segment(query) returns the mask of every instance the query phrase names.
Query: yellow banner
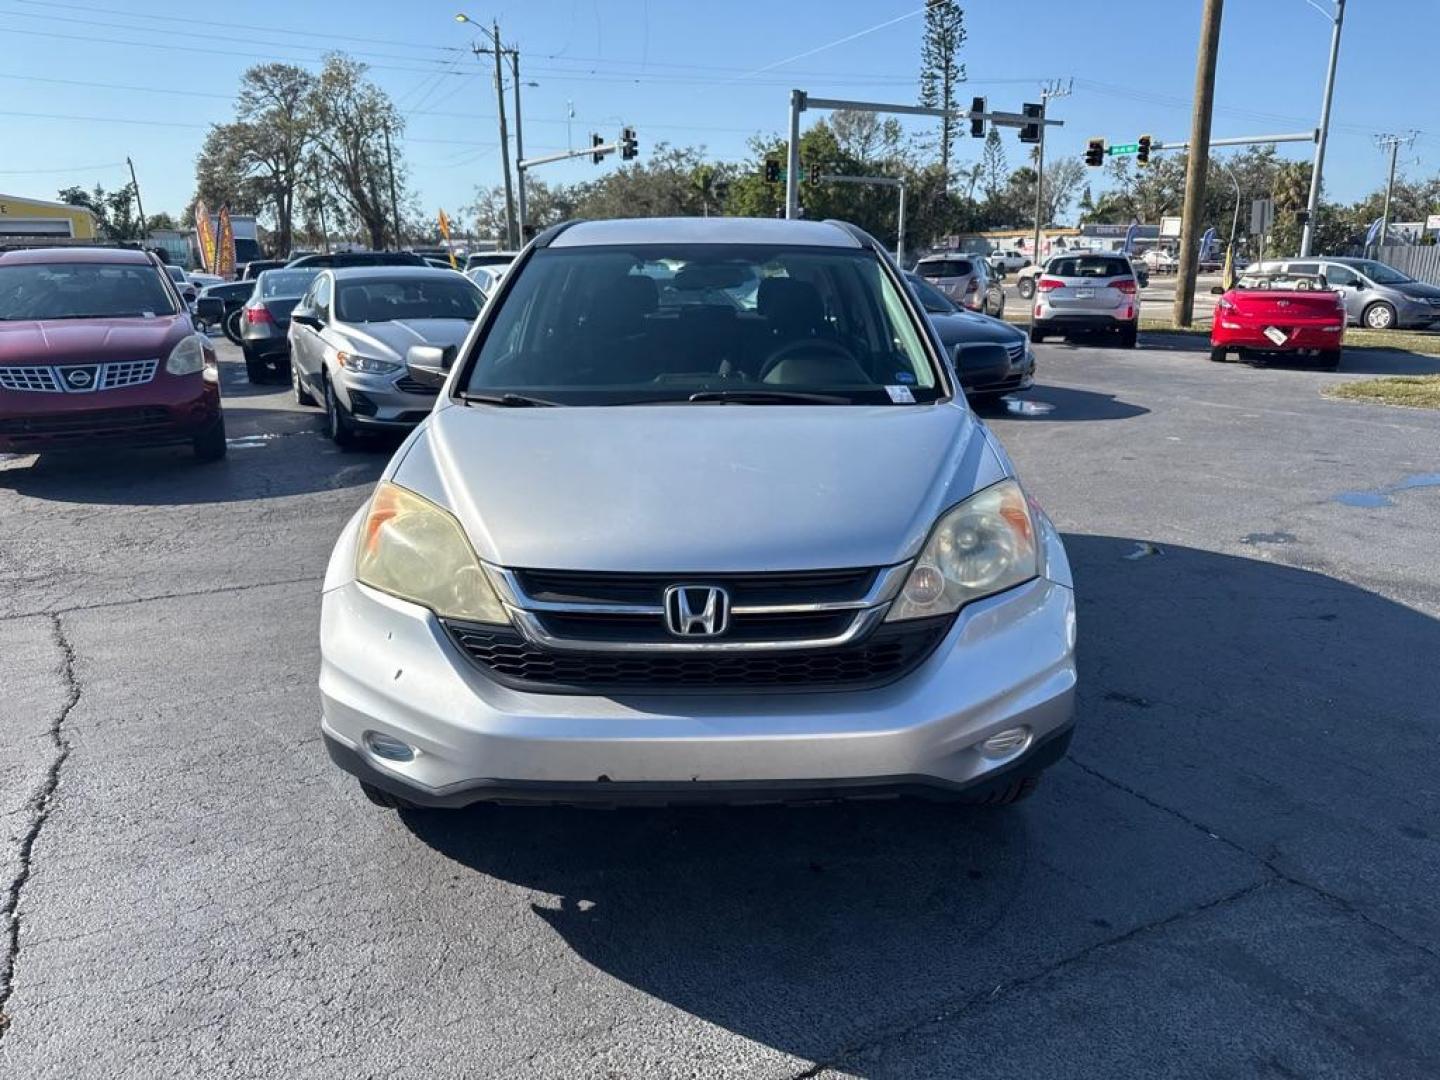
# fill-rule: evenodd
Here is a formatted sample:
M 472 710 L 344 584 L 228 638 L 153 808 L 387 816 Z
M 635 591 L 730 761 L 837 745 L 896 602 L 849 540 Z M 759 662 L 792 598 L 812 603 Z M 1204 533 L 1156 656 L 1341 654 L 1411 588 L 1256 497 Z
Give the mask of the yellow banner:
M 450 233 L 450 222 L 448 216 L 442 207 L 438 213 L 438 226 L 442 236 L 446 242 L 447 248 L 447 252 L 452 269 L 458 269 L 458 267 L 453 249 L 449 249 Z
M 228 205 L 221 207 L 217 226 L 216 253 L 214 268 L 212 272 L 228 279 L 233 275 L 235 250 L 233 228 Z
M 213 272 L 216 255 L 216 242 L 208 208 L 202 199 L 195 204 L 195 225 L 200 248 L 202 267 L 206 272 Z

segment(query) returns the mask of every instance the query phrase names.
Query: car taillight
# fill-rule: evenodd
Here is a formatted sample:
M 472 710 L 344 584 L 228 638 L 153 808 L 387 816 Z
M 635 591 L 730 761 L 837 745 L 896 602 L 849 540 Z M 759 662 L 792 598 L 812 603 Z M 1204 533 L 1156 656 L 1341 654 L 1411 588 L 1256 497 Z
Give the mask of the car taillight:
M 271 314 L 265 306 L 261 305 L 246 306 L 246 315 L 248 320 L 252 325 L 259 324 L 273 324 L 274 320 Z
M 1131 279 L 1123 279 L 1112 283 L 1112 287 L 1124 294 L 1134 294 L 1137 288 L 1135 280 Z
M 1227 311 L 1235 310 L 1235 305 L 1230 301 L 1222 296 L 1217 302 L 1216 306 L 1218 310 Z
M 1059 279 L 1042 277 L 1038 281 L 1036 286 L 1039 291 L 1050 291 L 1063 286 L 1063 282 Z

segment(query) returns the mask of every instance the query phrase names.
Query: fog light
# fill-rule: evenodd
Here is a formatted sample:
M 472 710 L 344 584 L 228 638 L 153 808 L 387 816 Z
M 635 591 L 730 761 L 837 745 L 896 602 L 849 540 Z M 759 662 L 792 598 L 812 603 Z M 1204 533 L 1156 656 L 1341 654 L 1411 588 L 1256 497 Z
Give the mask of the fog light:
M 988 758 L 996 759 L 1014 755 L 1027 749 L 1033 736 L 1030 728 L 1024 726 L 1003 730 L 987 738 L 980 746 L 981 753 Z
M 369 731 L 364 734 L 364 742 L 368 750 L 377 757 L 391 761 L 406 762 L 414 758 L 416 750 L 402 741 L 379 732 Z

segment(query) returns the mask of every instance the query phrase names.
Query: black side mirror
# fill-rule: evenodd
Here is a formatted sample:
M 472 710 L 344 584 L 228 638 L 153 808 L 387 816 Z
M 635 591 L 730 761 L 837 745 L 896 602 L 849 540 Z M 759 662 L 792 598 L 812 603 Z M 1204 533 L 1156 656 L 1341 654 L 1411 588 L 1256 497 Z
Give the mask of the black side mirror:
M 955 363 L 962 388 L 973 389 L 1003 380 L 1009 373 L 1010 363 L 1009 353 L 1005 346 L 998 343 L 976 343 L 958 346 L 955 351 Z
M 208 323 L 218 323 L 223 320 L 225 313 L 225 307 L 224 302 L 221 298 L 212 296 L 200 296 L 197 301 L 197 317 Z
M 314 309 L 306 308 L 297 308 L 291 312 L 291 322 L 303 326 L 317 330 L 321 328 L 322 322 L 318 314 Z
M 411 345 L 406 353 L 406 362 L 409 375 L 417 382 L 438 391 L 446 384 L 456 351 L 454 347 L 445 348 L 429 345 Z

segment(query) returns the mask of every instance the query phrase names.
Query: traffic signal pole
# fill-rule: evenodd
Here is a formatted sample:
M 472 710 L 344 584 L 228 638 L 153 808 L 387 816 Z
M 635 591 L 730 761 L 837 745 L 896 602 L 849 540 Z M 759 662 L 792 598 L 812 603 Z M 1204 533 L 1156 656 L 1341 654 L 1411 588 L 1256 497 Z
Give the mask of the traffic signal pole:
M 819 182 L 891 187 L 898 189 L 899 199 L 897 217 L 897 239 L 895 253 L 896 264 L 903 268 L 907 185 L 904 177 L 858 176 L 839 174 L 823 174 L 818 177 Z
M 1307 207 L 1307 217 L 1302 231 L 1300 257 L 1308 257 L 1311 253 L 1312 239 L 1322 186 L 1322 180 L 1338 57 L 1346 0 L 1335 0 L 1336 7 L 1333 17 L 1332 37 L 1318 134 Z

